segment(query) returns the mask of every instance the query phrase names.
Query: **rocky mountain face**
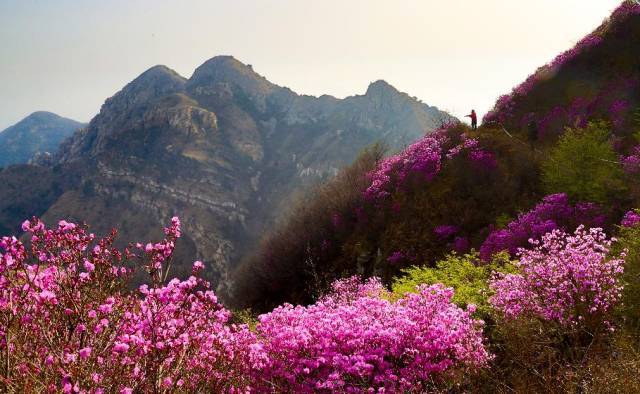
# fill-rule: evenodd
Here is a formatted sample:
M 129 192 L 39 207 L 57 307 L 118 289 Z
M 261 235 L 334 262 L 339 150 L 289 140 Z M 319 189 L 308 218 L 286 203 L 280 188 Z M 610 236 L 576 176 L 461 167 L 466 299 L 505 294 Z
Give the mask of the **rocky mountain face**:
M 86 124 L 69 119 L 61 117 L 53 113 L 41 111 L 33 113 L 14 125 L 0 132 L 0 168 L 15 164 L 23 164 L 28 162 L 36 156 L 46 156 L 55 153 L 63 140 L 69 137 L 76 131 Z
M 304 96 L 270 82 L 233 57 L 221 56 L 205 62 L 188 80 L 162 65 L 149 69 L 105 102 L 100 112 L 88 125 L 66 141 L 50 163 L 20 167 L 0 173 L 0 180 L 14 185 L 14 191 L 0 191 L 0 230 L 13 230 L 29 215 L 40 215 L 48 222 L 64 219 L 85 222 L 96 232 L 103 233 L 114 227 L 121 229 L 122 239 L 141 240 L 157 238 L 162 225 L 168 223 L 172 215 L 179 215 L 183 223 L 183 237 L 179 246 L 175 274 L 184 276 L 195 258 L 206 262 L 210 279 L 225 284 L 229 268 L 259 240 L 265 230 L 287 207 L 294 193 L 309 185 L 332 177 L 340 168 L 354 160 L 362 149 L 377 141 L 384 141 L 393 149 L 398 149 L 453 118 L 438 109 L 419 102 L 382 81 L 372 83 L 365 94 L 344 99 Z M 47 181 L 36 187 L 16 181 L 32 173 Z M 28 193 L 42 196 L 25 202 L 18 199 L 22 187 Z

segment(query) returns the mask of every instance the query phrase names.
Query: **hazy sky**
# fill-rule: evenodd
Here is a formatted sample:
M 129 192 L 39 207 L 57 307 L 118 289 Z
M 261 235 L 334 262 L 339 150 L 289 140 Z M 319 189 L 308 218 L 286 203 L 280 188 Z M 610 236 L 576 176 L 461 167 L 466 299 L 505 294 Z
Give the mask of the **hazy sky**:
M 316 95 L 329 94 L 340 97 L 363 93 L 371 80 L 384 79 L 399 89 L 461 117 L 474 107 L 481 115 L 491 107 L 498 96 L 509 91 L 533 71 L 591 31 L 619 4 L 620 0 L 342 0 L 193 0 L 77 0 L 0 0 L 0 131 L 34 111 L 47 110 L 82 121 L 88 121 L 96 114 L 104 101 L 149 67 L 163 63 L 188 78 L 197 66 L 215 55 L 229 54 L 248 64 L 271 81 L 300 93 Z

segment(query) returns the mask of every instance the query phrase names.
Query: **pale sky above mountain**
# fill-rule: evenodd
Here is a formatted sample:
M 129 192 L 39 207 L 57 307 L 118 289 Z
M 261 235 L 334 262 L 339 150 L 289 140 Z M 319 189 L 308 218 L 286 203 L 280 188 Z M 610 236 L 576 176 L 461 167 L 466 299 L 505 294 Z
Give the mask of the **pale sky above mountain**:
M 202 0 L 198 1 L 176 0 L 76 0 L 0 0 L 0 131 L 34 111 L 46 110 L 81 121 L 88 121 L 96 114 L 104 101 L 149 67 L 163 63 L 188 78 L 199 64 L 216 55 L 232 55 L 272 81 L 303 94 L 345 96 L 364 93 L 371 80 L 384 79 L 399 89 L 461 117 L 474 108 L 482 115 L 493 106 L 495 99 L 523 80 L 539 66 L 547 62 L 598 26 L 621 1 L 617 0 L 393 0 Z

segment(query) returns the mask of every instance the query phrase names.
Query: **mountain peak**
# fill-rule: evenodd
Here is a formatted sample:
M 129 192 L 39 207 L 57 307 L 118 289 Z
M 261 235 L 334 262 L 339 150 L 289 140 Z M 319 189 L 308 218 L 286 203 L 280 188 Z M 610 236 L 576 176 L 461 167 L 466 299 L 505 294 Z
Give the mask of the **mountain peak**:
M 244 64 L 232 56 L 226 55 L 223 56 L 216 56 L 208 60 L 196 69 L 188 83 L 191 86 L 211 86 L 220 83 L 228 83 L 236 85 L 246 92 L 254 94 L 266 95 L 278 87 L 254 71 L 251 65 Z
M 63 140 L 73 134 L 75 131 L 84 126 L 84 124 L 58 115 L 47 111 L 38 111 L 32 113 L 14 125 L 0 132 L 0 167 L 15 164 L 28 163 L 37 153 L 51 152 L 55 152 Z
M 117 107 L 119 111 L 123 110 L 142 103 L 149 102 L 156 98 L 162 97 L 169 94 L 183 90 L 186 79 L 173 70 L 163 65 L 157 65 L 150 68 L 141 74 L 131 82 L 125 86 L 122 90 L 112 97 L 106 100 L 105 107 Z
M 187 80 L 175 71 L 163 65 L 156 65 L 146 70 L 126 86 L 124 90 L 130 87 L 148 87 L 154 85 L 182 85 Z
M 55 119 L 60 118 L 60 116 L 54 113 L 47 111 L 35 111 L 23 119 L 24 120 L 32 119 L 36 120 L 43 119 Z
M 365 95 L 377 95 L 386 93 L 397 94 L 401 93 L 397 89 L 384 80 L 378 80 L 369 84 L 368 88 Z

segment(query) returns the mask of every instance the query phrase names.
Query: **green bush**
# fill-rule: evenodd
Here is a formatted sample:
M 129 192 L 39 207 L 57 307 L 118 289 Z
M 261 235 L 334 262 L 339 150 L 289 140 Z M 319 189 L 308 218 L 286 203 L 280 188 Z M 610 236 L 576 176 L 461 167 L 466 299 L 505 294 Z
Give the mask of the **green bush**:
M 621 227 L 615 252 L 619 252 L 626 249 L 625 268 L 623 279 L 624 281 L 623 300 L 620 311 L 627 326 L 638 334 L 640 330 L 640 226 L 636 226 L 631 228 Z
M 558 143 L 551 151 L 548 158 L 542 165 L 542 177 L 543 183 L 548 193 L 566 192 L 574 201 L 588 201 L 606 203 L 626 190 L 623 180 L 623 172 L 618 162 L 618 158 L 609 141 L 609 132 L 607 124 L 603 122 L 592 122 L 584 129 L 568 129 L 561 138 Z
M 425 267 L 412 267 L 402 270 L 404 276 L 397 278 L 392 285 L 392 296 L 398 298 L 409 292 L 414 292 L 417 286 L 421 284 L 430 284 L 440 283 L 453 288 L 455 293 L 452 301 L 462 308 L 472 304 L 476 305 L 478 315 L 488 316 L 491 308 L 488 303 L 489 293 L 488 283 L 493 271 L 505 272 L 514 270 L 513 266 L 509 260 L 508 254 L 504 253 L 498 254 L 490 264 L 483 264 L 476 252 L 464 255 L 450 254 L 445 259 L 437 262 L 435 268 Z

